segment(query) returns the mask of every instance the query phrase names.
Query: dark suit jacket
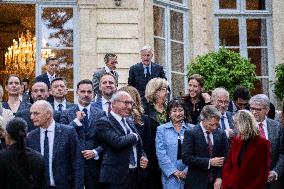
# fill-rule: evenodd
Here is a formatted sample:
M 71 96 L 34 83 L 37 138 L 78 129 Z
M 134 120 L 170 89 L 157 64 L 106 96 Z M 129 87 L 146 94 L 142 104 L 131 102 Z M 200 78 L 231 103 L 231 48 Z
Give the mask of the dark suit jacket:
M 104 67 L 100 69 L 95 72 L 94 72 L 92 80 L 94 89 L 94 94 L 98 95 L 97 96 L 97 99 L 100 99 L 102 96 L 101 91 L 99 89 L 99 85 L 100 79 L 106 72 L 105 68 Z M 119 77 L 118 73 L 114 70 L 115 74 L 115 77 L 114 75 L 117 85 L 118 83 L 118 77 Z
M 145 93 L 145 89 L 147 84 L 146 82 L 146 78 L 144 74 L 144 70 L 142 62 L 140 62 L 130 67 L 129 73 L 128 84 L 136 88 L 138 91 L 141 97 L 144 97 Z M 159 77 L 162 78 L 166 79 L 166 77 L 162 66 L 158 64 L 151 62 L 151 79 Z
M 138 175 L 140 175 L 142 170 L 139 168 L 140 166 L 139 162 L 142 155 L 145 155 L 142 146 L 141 139 L 137 140 L 134 134 L 126 134 L 120 125 L 115 118 L 111 115 L 107 116 L 109 117 L 104 117 L 98 120 L 97 125 L 99 136 L 100 141 L 102 142 L 104 151 L 103 153 L 103 157 L 100 176 L 100 182 L 112 184 L 127 184 L 127 179 L 129 168 L 129 157 L 134 145 L 136 144 L 137 154 L 137 159 Z M 127 122 L 133 132 L 137 133 L 137 132 L 133 125 L 128 121 Z
M 53 160 L 52 167 L 55 184 L 57 189 L 83 189 L 83 174 L 82 165 L 80 161 L 81 151 L 80 153 L 78 139 L 75 129 L 72 127 L 57 123 L 55 125 L 55 130 L 53 150 Z M 40 129 L 38 128 L 32 131 L 28 134 L 27 141 L 27 145 L 31 148 L 41 153 L 40 140 Z
M 264 188 L 266 182 L 268 177 L 269 172 L 270 156 L 270 143 L 265 139 L 258 136 L 258 137 L 250 139 L 249 144 L 245 152 L 241 161 L 241 166 L 238 165 L 238 160 L 241 149 L 243 145 L 243 140 L 237 137 L 233 139 L 230 150 L 226 159 L 222 174 L 222 189 L 259 189 Z
M 189 166 L 189 170 L 186 178 L 186 182 L 185 189 L 193 188 L 196 189 L 207 189 L 209 182 L 209 175 L 212 174 L 213 178 L 213 183 L 216 178 L 221 178 L 221 167 L 212 167 L 211 165 L 209 170 L 208 168 L 210 156 L 208 149 L 208 145 L 200 125 L 197 125 L 190 130 L 185 132 L 184 139 L 182 147 L 182 160 L 185 164 Z M 212 158 L 217 157 L 225 157 L 228 149 L 228 143 L 226 135 L 224 131 L 220 129 L 216 129 L 213 133 L 213 142 L 214 146 L 213 149 Z
M 278 180 L 276 181 L 271 182 L 267 187 L 267 188 L 272 189 L 281 189 L 284 187 L 282 182 L 281 184 L 282 179 L 283 181 L 284 175 L 284 151 L 283 147 L 284 143 L 284 132 L 283 128 L 278 122 L 268 118 L 267 120 L 267 124 L 268 136 L 270 143 L 271 153 L 270 170 L 271 170 L 275 171 L 278 175 Z
M 102 103 L 101 99 L 102 98 L 98 99 L 94 102 L 92 102 L 91 106 L 95 106 L 94 107 L 99 109 L 103 111 Z
M 20 104 L 20 105 L 16 113 L 19 112 L 23 111 L 30 108 L 31 106 L 31 104 L 27 102 L 22 101 Z M 2 102 L 2 104 L 3 108 L 11 110 L 11 109 L 8 103 L 6 102 Z
M 97 139 L 96 124 L 97 120 L 106 115 L 103 111 L 91 106 L 90 111 L 89 119 L 89 123 L 88 127 L 84 129 L 83 126 L 77 126 L 77 124 L 73 121 L 76 117 L 76 112 L 80 110 L 79 109 L 78 105 L 75 105 L 70 108 L 64 111 L 63 112 L 60 118 L 60 123 L 64 124 L 68 124 L 76 129 L 76 131 L 78 135 L 79 141 L 80 151 L 87 150 L 91 150 L 95 149 L 97 151 L 100 158 L 101 160 L 103 148 L 102 147 L 99 143 Z M 94 180 L 98 181 L 99 179 L 100 168 L 101 162 L 100 160 L 91 159 L 89 160 L 85 160 L 82 156 L 81 159 L 85 165 L 85 174 L 86 174 L 90 173 Z
M 43 82 L 47 84 L 49 90 L 50 88 L 50 83 L 47 73 L 42 73 L 44 74 L 39 75 L 35 78 L 35 82 Z
M 16 113 L 15 116 L 15 117 L 19 117 L 23 119 L 27 122 L 28 128 L 28 132 L 32 131 L 32 130 L 36 129 L 36 128 L 33 123 L 30 117 L 30 108 L 28 109 L 26 109 L 22 111 Z M 59 122 L 60 117 L 60 113 L 59 111 L 55 111 L 54 109 L 53 117 L 56 122 Z
M 22 151 L 14 144 L 6 150 L 0 151 L 0 187 L 4 189 L 30 189 L 31 187 L 30 179 L 27 175 L 31 175 L 32 177 L 34 189 L 44 189 L 46 184 L 45 175 L 45 167 L 43 159 L 41 155 L 37 152 L 27 147 L 25 151 L 26 155 L 26 160 Z M 30 171 L 27 171 L 27 166 Z

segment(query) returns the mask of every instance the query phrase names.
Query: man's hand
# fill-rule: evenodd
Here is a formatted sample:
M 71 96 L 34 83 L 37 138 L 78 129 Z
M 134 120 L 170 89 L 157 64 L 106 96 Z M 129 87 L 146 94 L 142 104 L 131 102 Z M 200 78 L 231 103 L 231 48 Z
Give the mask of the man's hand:
M 225 129 L 228 131 L 229 137 L 230 138 L 232 138 L 234 135 L 234 131 L 232 129 L 228 128 L 229 129 Z
M 222 183 L 222 179 L 220 178 L 216 178 L 214 185 L 214 189 L 221 189 Z
M 187 172 L 181 171 L 180 174 L 180 178 L 182 179 L 186 179 Z
M 210 160 L 210 166 L 219 167 L 223 166 L 224 161 L 224 157 L 216 157 L 211 159 Z
M 94 158 L 95 158 L 95 153 L 91 150 L 85 150 L 81 152 L 84 158 L 87 160 Z
M 271 182 L 275 180 L 277 180 L 277 176 L 275 172 L 274 171 L 270 171 L 269 174 L 267 181 L 267 182 Z
M 144 156 L 143 155 L 140 159 L 140 166 L 143 170 L 144 169 L 147 167 L 148 163 L 148 159 Z
M 82 111 L 77 111 L 76 114 L 76 118 L 80 121 L 82 121 L 85 116 L 85 113 Z
M 201 95 L 205 102 L 206 103 L 210 103 L 211 101 L 211 96 L 207 93 L 202 93 Z

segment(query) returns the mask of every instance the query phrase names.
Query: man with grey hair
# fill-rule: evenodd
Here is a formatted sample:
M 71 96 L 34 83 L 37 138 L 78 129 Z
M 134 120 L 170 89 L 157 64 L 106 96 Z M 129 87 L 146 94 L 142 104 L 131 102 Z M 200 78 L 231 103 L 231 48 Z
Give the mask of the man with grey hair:
M 228 110 L 229 100 L 229 93 L 225 88 L 219 87 L 221 88 L 217 88 L 212 91 L 211 100 L 211 104 L 215 106 L 220 112 L 222 114 L 220 119 L 219 124 L 220 128 L 225 131 L 227 138 L 232 138 L 234 135 L 234 130 L 233 132 L 234 127 L 233 122 L 233 117 L 232 119 L 233 114 L 232 113 L 227 111 Z
M 135 87 L 138 91 L 141 97 L 143 102 L 145 101 L 144 94 L 145 96 L 145 89 L 148 82 L 152 79 L 158 77 L 166 79 L 164 71 L 162 66 L 151 61 L 153 54 L 152 49 L 148 44 L 141 49 L 140 54 L 141 58 L 141 62 L 138 63 L 130 67 L 129 73 L 128 84 L 131 86 Z M 162 64 L 162 63 L 163 62 L 159 63 Z
M 102 144 L 104 149 L 102 159 L 101 171 L 100 176 L 100 182 L 105 184 L 106 189 L 113 189 L 138 188 L 138 176 L 147 166 L 148 161 L 142 147 L 142 141 L 137 132 L 134 125 L 126 119 L 131 113 L 134 102 L 130 95 L 124 91 L 119 91 L 112 95 L 111 102 L 112 108 L 108 117 L 102 117 L 97 123 L 97 130 L 99 134 L 98 136 Z
M 57 123 L 53 120 L 53 108 L 47 101 L 43 100 L 38 100 L 32 105 L 30 109 L 31 119 L 33 123 L 37 128 L 29 133 L 27 140 L 27 146 L 41 153 L 45 161 L 46 175 L 47 188 L 70 189 L 79 189 L 83 188 L 83 172 L 82 167 L 83 167 L 80 163 L 80 154 L 77 135 L 75 129 L 71 127 Z
M 222 182 L 221 175 L 221 171 L 228 148 L 228 143 L 226 135 L 224 131 L 218 128 L 221 114 L 215 106 L 211 105 L 206 105 L 202 110 L 200 115 L 201 121 L 197 126 L 190 130 L 185 132 L 183 144 L 182 149 L 182 161 L 191 168 L 187 175 L 185 183 L 185 189 L 193 188 L 204 189 L 220 189 Z
M 268 118 L 267 115 L 269 111 L 270 103 L 269 98 L 264 94 L 259 94 L 252 97 L 249 102 L 251 111 L 255 118 L 259 129 L 259 134 L 264 138 L 270 141 L 271 146 L 270 171 L 267 181 L 267 185 L 266 188 L 271 189 L 283 189 L 283 184 L 281 183 L 283 179 L 284 165 L 284 151 L 283 147 L 284 143 L 284 133 L 283 129 L 278 122 Z

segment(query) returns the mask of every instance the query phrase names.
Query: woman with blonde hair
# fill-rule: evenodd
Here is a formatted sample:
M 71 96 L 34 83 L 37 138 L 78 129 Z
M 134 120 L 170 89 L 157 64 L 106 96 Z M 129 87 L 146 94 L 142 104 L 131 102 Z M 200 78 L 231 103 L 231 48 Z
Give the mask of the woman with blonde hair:
M 152 78 L 146 86 L 145 97 L 148 103 L 145 109 L 145 114 L 149 115 L 151 131 L 150 142 L 150 149 L 147 155 L 149 161 L 148 166 L 150 171 L 149 174 L 149 182 L 150 188 L 157 189 L 162 188 L 161 177 L 161 171 L 159 167 L 156 154 L 155 141 L 157 129 L 158 126 L 168 122 L 167 105 L 168 93 L 169 93 L 168 89 L 169 85 L 165 79 L 159 78 Z
M 270 145 L 269 141 L 259 135 L 259 132 L 257 126 L 256 121 L 251 112 L 247 110 L 239 110 L 234 117 L 235 127 L 237 130 L 238 135 L 233 140 L 231 144 L 231 148 L 226 159 L 222 174 L 223 174 L 222 181 L 222 189 L 260 189 L 264 188 L 269 174 L 270 166 Z
M 147 115 L 144 114 L 144 111 L 142 103 L 141 98 L 137 89 L 131 86 L 125 86 L 121 88 L 120 87 L 119 91 L 124 91 L 130 94 L 134 102 L 132 111 L 132 115 L 129 119 L 134 122 L 135 128 L 137 129 L 138 133 L 141 138 L 142 139 L 144 152 L 148 155 L 149 154 L 150 138 L 151 131 L 150 130 L 150 121 Z M 148 183 L 149 178 L 143 176 L 139 178 L 138 185 L 139 189 L 149 188 Z

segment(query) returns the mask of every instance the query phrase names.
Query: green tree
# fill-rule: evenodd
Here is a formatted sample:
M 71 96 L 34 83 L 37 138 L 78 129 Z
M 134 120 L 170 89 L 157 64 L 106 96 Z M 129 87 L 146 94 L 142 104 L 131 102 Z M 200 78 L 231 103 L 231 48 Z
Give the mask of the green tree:
M 253 83 L 256 79 L 256 74 L 255 72 L 256 66 L 249 61 L 248 59 L 241 57 L 239 53 L 234 52 L 224 48 L 222 48 L 217 52 L 211 52 L 201 56 L 199 56 L 189 63 L 188 67 L 188 76 L 195 74 L 199 74 L 203 76 L 205 81 L 205 85 L 204 86 L 205 90 L 212 90 L 217 87 L 225 87 L 231 95 L 236 86 L 240 85 L 248 88 L 249 89 L 253 89 L 255 83 Z
M 276 76 L 274 84 L 274 92 L 278 100 L 282 100 L 284 97 L 284 64 L 278 64 L 275 69 L 276 75 Z

